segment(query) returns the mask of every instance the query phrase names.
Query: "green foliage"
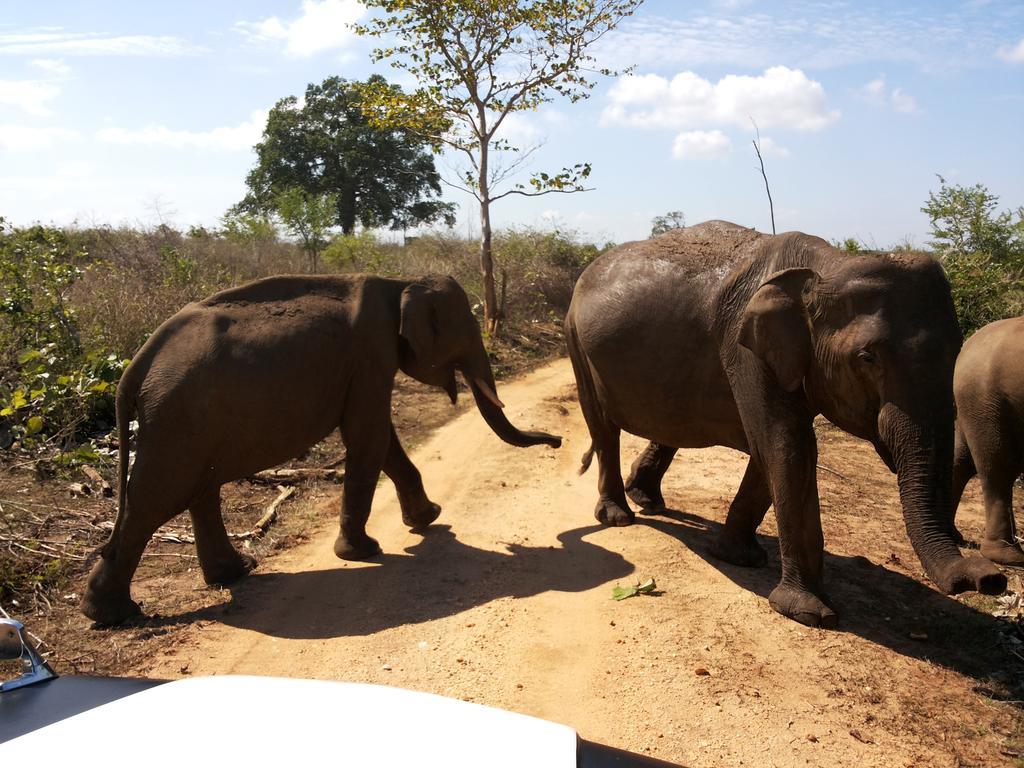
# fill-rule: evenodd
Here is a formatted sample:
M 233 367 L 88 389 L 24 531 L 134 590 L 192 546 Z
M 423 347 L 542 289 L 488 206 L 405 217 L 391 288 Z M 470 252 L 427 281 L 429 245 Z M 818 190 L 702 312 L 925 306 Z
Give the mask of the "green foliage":
M 479 202 L 482 226 L 480 254 L 487 334 L 496 334 L 501 316 L 495 290 L 490 217 L 490 204 L 512 194 L 529 197 L 585 191 L 583 184 L 592 169 L 589 163 L 579 163 L 554 173 L 538 172 L 502 191 L 498 188 L 521 170 L 531 153 L 500 137 L 500 128 L 511 113 L 535 110 L 561 96 L 572 102 L 587 98 L 595 84 L 592 74 L 614 75 L 619 73 L 598 67 L 589 49 L 641 4 L 640 0 L 502 0 L 364 0 L 369 10 L 379 12 L 364 25 L 355 25 L 356 32 L 384 39 L 388 45 L 374 50 L 374 58 L 411 73 L 420 87 L 408 94 L 380 83 L 368 82 L 362 93 L 364 110 L 381 129 L 412 131 L 431 143 L 436 151 L 447 145 L 470 163 L 454 185 L 473 196 Z
M 337 196 L 333 194 L 311 194 L 298 187 L 289 187 L 278 194 L 274 200 L 274 206 L 286 228 L 291 234 L 301 239 L 303 249 L 310 258 L 311 271 L 316 273 L 318 256 L 327 245 L 327 236 L 334 219 Z
M 848 237 L 840 242 L 836 243 L 837 247 L 841 250 L 846 252 L 855 253 L 865 250 L 863 246 L 857 238 L 853 237 Z
M 940 189 L 938 193 L 930 192 L 926 205 L 921 209 L 931 220 L 932 246 L 945 268 L 951 284 L 954 302 L 961 325 L 966 335 L 995 320 L 1024 314 L 1024 207 L 998 213 L 999 198 L 981 184 L 969 187 L 949 184 L 939 175 Z
M 654 578 L 651 578 L 644 582 L 627 587 L 616 586 L 612 589 L 612 599 L 618 601 L 643 594 L 651 594 L 655 593 L 657 586 Z
M 26 447 L 51 442 L 64 446 L 70 445 L 99 423 L 113 425 L 113 395 L 124 364 L 116 355 L 82 347 L 75 314 L 67 301 L 73 284 L 83 275 L 87 253 L 74 247 L 64 231 L 36 226 L 21 230 L 0 231 L 0 334 L 8 349 L 0 373 L 0 440 L 8 445 L 16 439 Z
M 663 234 L 674 229 L 685 227 L 685 214 L 681 211 L 671 211 L 663 215 L 652 218 L 650 236 L 653 237 Z
M 250 214 L 267 213 L 275 209 L 277 198 L 289 188 L 298 188 L 310 197 L 333 196 L 332 225 L 340 226 L 345 234 L 351 234 L 358 223 L 365 227 L 386 227 L 400 229 L 441 220 L 451 223 L 455 220 L 452 206 L 437 199 L 441 193 L 439 177 L 422 138 L 403 128 L 384 129 L 369 122 L 361 107 L 361 94 L 366 87 L 399 94 L 402 90 L 374 74 L 365 84 L 331 76 L 318 85 L 309 84 L 302 103 L 293 95 L 279 101 L 270 112 L 261 142 L 256 145 L 257 163 L 247 177 L 248 194 L 239 207 Z
M 339 236 L 331 240 L 322 254 L 325 263 L 335 268 L 347 271 L 370 272 L 382 272 L 388 255 L 371 230 L 364 230 L 356 234 Z

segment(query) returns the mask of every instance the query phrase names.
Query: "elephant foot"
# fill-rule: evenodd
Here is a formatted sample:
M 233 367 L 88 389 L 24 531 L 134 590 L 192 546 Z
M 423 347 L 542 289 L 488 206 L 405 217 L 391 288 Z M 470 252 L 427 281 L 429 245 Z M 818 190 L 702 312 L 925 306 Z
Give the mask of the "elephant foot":
M 929 568 L 929 574 L 941 590 L 947 594 L 952 595 L 967 591 L 976 591 L 983 594 L 996 595 L 1005 592 L 1007 585 L 1006 576 L 990 561 L 984 557 L 971 556 L 952 558 L 946 566 L 938 568 L 934 576 Z
M 437 519 L 441 512 L 441 507 L 437 504 L 425 499 L 425 502 L 415 506 L 411 505 L 402 504 L 402 518 L 405 525 L 409 527 L 412 531 L 417 532 L 426 528 Z
M 1019 545 L 1009 543 L 1003 540 L 983 539 L 980 543 L 980 552 L 982 556 L 995 563 L 1006 566 L 1024 567 L 1024 552 Z
M 142 611 L 138 604 L 127 595 L 118 596 L 112 595 L 98 595 L 89 587 L 85 593 L 80 606 L 83 613 L 98 625 L 105 626 L 113 626 L 118 625 L 132 618 L 142 615 Z
M 816 595 L 806 590 L 780 583 L 770 594 L 768 600 L 773 610 L 806 626 L 833 629 L 838 625 L 838 615 Z
M 334 545 L 334 550 L 337 557 L 344 560 L 363 560 L 382 553 L 378 542 L 364 533 L 358 536 L 347 536 L 342 532 L 337 538 Z
M 256 559 L 250 555 L 236 551 L 236 557 L 224 563 L 218 563 L 209 567 L 201 563 L 205 583 L 211 586 L 226 586 L 245 576 L 255 568 L 257 564 Z
M 638 484 L 627 485 L 625 490 L 628 497 L 630 499 L 640 507 L 642 512 L 646 514 L 656 514 L 664 512 L 666 508 L 665 502 L 660 489 L 656 486 L 645 488 Z
M 635 520 L 635 514 L 626 506 L 621 505 L 613 501 L 602 499 L 597 504 L 595 510 L 595 518 L 604 525 L 621 527 L 633 524 Z
M 757 541 L 755 535 L 745 536 L 737 536 L 724 532 L 711 542 L 709 549 L 711 555 L 720 560 L 738 566 L 755 568 L 764 566 L 767 562 L 767 554 Z

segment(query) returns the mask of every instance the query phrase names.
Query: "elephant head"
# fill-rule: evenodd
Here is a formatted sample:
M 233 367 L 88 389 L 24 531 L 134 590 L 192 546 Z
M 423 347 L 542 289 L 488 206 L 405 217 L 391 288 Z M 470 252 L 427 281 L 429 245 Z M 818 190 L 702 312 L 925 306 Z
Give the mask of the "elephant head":
M 954 365 L 962 340 L 947 281 L 938 263 L 924 255 L 845 255 L 832 253 L 821 273 L 802 267 L 783 270 L 768 277 L 749 301 L 741 326 L 739 342 L 761 356 L 786 391 L 804 390 L 810 407 L 844 430 L 870 441 L 883 461 L 897 476 L 905 523 L 913 546 L 930 578 L 949 595 L 972 589 L 991 594 L 1005 590 L 1006 579 L 993 564 L 982 558 L 963 558 L 949 534 L 954 412 L 952 381 Z
M 407 285 L 401 293 L 399 330 L 400 366 L 405 373 L 423 383 L 444 388 L 454 404 L 457 396 L 455 372 L 460 372 L 472 391 L 477 407 L 490 428 L 505 442 L 520 447 L 544 444 L 558 448 L 562 438 L 542 432 L 523 432 L 514 427 L 503 414 L 504 406 L 497 396 L 493 374 L 477 321 L 473 315 L 465 292 L 452 277 L 423 279 Z

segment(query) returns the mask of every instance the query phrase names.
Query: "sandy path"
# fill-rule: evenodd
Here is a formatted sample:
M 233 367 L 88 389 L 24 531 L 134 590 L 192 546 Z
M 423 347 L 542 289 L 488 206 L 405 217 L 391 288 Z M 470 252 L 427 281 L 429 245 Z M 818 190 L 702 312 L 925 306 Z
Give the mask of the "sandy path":
M 957 631 L 994 633 L 991 619 L 922 585 L 895 503 L 895 484 L 867 448 L 863 472 L 848 461 L 851 441 L 821 455 L 845 476 L 822 480 L 826 515 L 830 497 L 840 508 L 826 526 L 829 583 L 842 613 L 840 632 L 808 630 L 771 612 L 765 598 L 779 572 L 771 524 L 763 541 L 773 557 L 768 568 L 752 571 L 722 565 L 704 553 L 709 533 L 723 518 L 746 458 L 725 448 L 686 452 L 666 478 L 666 498 L 678 510 L 625 529 L 602 529 L 593 522 L 597 472 L 578 478 L 576 468 L 589 439 L 577 406 L 570 365 L 562 359 L 500 390 L 510 418 L 518 427 L 547 429 L 565 436 L 563 449 L 516 449 L 501 443 L 472 411 L 454 420 L 413 454 L 429 493 L 445 510 L 426 537 L 404 529 L 392 486 L 381 484 L 369 526 L 386 553 L 374 563 L 345 563 L 333 557 L 331 529 L 263 566 L 230 593 L 211 593 L 211 605 L 183 617 L 174 643 L 144 670 L 152 675 L 247 673 L 375 682 L 440 693 L 556 720 L 574 726 L 584 737 L 689 765 L 907 765 L 1004 764 L 998 749 L 1008 714 L 972 689 L 1000 663 L 966 661 Z M 611 587 L 655 575 L 662 595 L 612 602 Z M 642 443 L 630 437 L 623 445 L 627 465 Z M 863 506 L 873 522 L 860 526 L 860 511 L 845 506 Z M 875 472 L 879 489 L 858 477 Z

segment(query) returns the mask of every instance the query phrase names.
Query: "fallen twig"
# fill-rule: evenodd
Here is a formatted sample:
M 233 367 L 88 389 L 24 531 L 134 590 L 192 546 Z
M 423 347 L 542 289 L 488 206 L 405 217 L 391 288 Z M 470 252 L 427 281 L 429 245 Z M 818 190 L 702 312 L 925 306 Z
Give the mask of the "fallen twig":
M 826 466 L 821 464 L 816 464 L 817 468 L 836 476 L 845 481 L 850 481 L 850 479 L 837 471 Z
M 290 487 L 278 486 L 279 494 L 267 508 L 264 514 L 249 533 L 251 538 L 258 538 L 262 537 L 277 518 L 278 514 L 278 507 L 295 493 L 295 487 Z
M 262 482 L 270 484 L 293 483 L 308 480 L 326 480 L 334 482 L 341 482 L 344 476 L 344 472 L 331 468 L 295 468 L 293 469 L 277 469 L 262 471 L 248 478 L 251 481 Z

